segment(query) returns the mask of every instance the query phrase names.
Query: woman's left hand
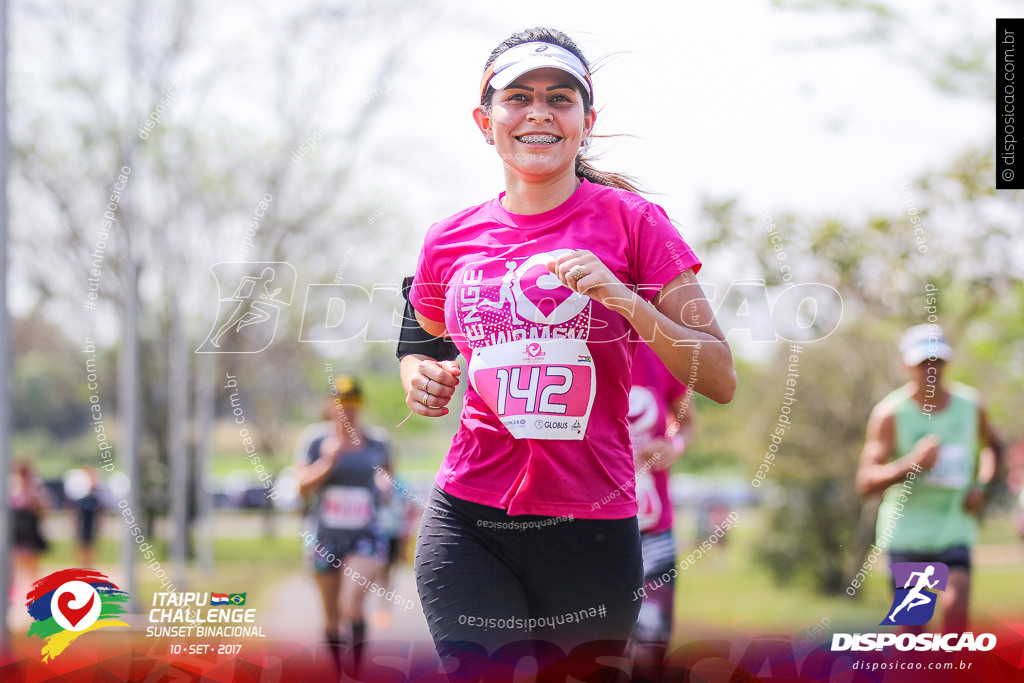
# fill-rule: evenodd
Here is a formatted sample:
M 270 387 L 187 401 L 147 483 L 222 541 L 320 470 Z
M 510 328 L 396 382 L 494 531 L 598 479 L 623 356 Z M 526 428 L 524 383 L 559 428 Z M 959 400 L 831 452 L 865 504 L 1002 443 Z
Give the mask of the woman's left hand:
M 560 280 L 563 285 L 579 293 L 584 294 L 603 304 L 615 298 L 630 298 L 631 292 L 590 250 L 578 250 L 561 256 L 548 262 L 547 267 Z

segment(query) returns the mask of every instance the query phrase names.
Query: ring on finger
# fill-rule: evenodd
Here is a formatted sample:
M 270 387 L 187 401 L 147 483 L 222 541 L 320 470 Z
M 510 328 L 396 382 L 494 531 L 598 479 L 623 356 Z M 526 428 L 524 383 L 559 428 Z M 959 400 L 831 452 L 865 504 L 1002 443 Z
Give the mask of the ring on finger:
M 433 408 L 432 407 L 428 401 L 429 394 L 425 389 L 423 392 L 423 396 L 421 400 L 421 403 L 425 406 L 429 408 Z
M 587 275 L 582 265 L 577 264 L 568 271 L 568 275 L 572 277 L 574 281 L 578 281 Z
M 429 386 L 432 380 L 429 378 L 427 378 L 425 383 L 424 388 L 425 393 L 431 393 L 429 390 Z

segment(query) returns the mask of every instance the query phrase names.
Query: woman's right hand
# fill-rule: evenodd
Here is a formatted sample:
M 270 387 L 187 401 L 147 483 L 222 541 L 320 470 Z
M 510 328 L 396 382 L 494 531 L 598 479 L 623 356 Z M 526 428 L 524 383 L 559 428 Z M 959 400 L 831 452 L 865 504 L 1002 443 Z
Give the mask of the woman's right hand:
M 461 368 L 456 361 L 439 361 L 423 356 L 410 355 L 402 359 L 401 375 L 406 396 L 406 404 L 414 413 L 428 417 L 439 417 L 449 414 L 448 405 L 460 380 Z

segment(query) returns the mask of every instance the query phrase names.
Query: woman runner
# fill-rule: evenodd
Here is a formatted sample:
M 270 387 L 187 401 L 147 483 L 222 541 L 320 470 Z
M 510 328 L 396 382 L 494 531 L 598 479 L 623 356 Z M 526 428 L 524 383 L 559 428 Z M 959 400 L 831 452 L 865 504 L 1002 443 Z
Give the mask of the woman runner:
M 716 402 L 730 402 L 737 384 L 730 350 L 694 275 L 701 265 L 660 207 L 639 197 L 624 176 L 594 170 L 582 156 L 596 120 L 590 67 L 577 46 L 560 31 L 538 28 L 515 34 L 496 48 L 487 61 L 474 118 L 486 142 L 494 145 L 505 170 L 505 193 L 437 223 L 427 233 L 409 298 L 425 334 L 451 337 L 468 361 L 466 391 L 459 430 L 438 474 L 420 532 L 416 557 L 417 586 L 431 632 L 441 656 L 460 655 L 469 642 L 493 652 L 512 641 L 541 640 L 555 643 L 565 654 L 589 641 L 603 641 L 605 652 L 621 653 L 637 618 L 639 603 L 631 599 L 642 583 L 643 572 L 627 415 L 634 337 L 646 341 L 673 375 Z M 414 352 L 401 360 L 401 377 L 411 411 L 427 417 L 443 416 L 464 371 L 457 363 Z M 617 490 L 617 497 L 595 509 L 592 505 Z M 537 645 L 542 659 L 552 651 Z

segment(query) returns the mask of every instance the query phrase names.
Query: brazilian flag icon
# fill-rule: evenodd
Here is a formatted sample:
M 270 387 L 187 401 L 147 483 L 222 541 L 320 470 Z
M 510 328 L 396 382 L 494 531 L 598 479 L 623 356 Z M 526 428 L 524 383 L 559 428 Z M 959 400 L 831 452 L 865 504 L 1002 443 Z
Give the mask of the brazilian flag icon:
M 246 601 L 246 597 L 247 593 L 241 593 L 239 594 L 230 594 L 228 598 L 229 603 L 237 606 L 244 605 Z

